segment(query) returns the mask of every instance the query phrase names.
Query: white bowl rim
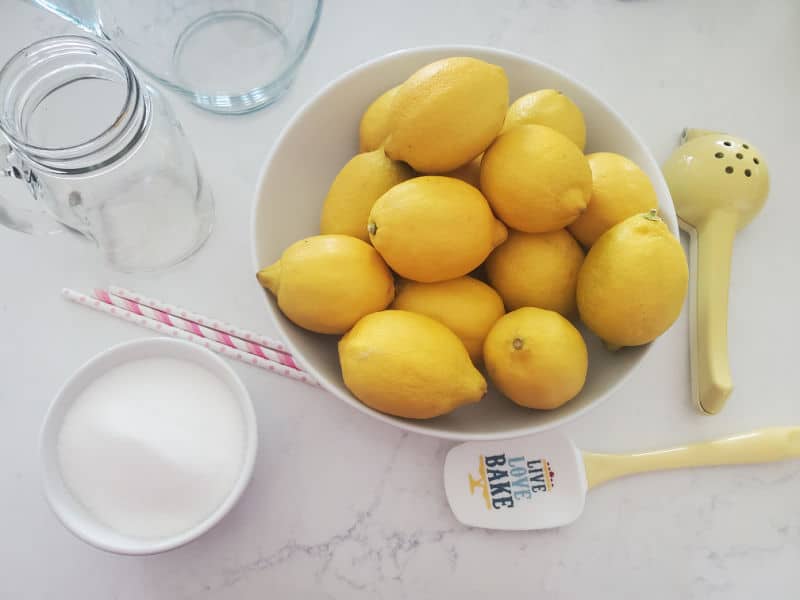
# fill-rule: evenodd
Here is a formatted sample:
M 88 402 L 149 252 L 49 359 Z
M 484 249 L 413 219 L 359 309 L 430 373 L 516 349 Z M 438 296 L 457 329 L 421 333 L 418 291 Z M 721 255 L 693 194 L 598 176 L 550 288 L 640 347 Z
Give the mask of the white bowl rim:
M 57 458 L 48 456 L 50 452 L 49 447 L 57 445 L 50 440 L 60 432 L 60 423 L 55 423 L 53 414 L 60 405 L 75 400 L 65 398 L 64 393 L 76 379 L 117 353 L 130 349 L 151 349 L 152 356 L 160 356 L 160 349 L 177 345 L 189 353 L 195 353 L 199 360 L 213 363 L 222 370 L 226 383 L 234 394 L 242 412 L 245 441 L 244 457 L 237 480 L 222 503 L 205 519 L 182 533 L 152 540 L 132 537 L 117 533 L 121 538 L 130 537 L 131 545 L 115 544 L 93 537 L 80 526 L 81 519 L 75 517 L 57 498 L 62 492 L 56 491 L 51 468 L 42 468 L 43 485 L 46 499 L 52 511 L 67 530 L 83 541 L 102 550 L 123 555 L 148 555 L 162 553 L 184 545 L 198 538 L 219 523 L 239 500 L 252 478 L 258 447 L 258 436 L 257 419 L 250 394 L 241 379 L 226 361 L 207 349 L 183 340 L 161 337 L 148 337 L 120 343 L 98 353 L 85 362 L 62 384 L 47 410 L 39 434 L 40 461 L 44 464 L 53 460 L 57 466 Z
M 262 187 L 274 157 L 284 140 L 313 104 L 330 90 L 377 64 L 393 57 L 434 52 L 446 52 L 455 55 L 468 55 L 472 52 L 493 54 L 527 62 L 559 75 L 590 96 L 618 119 L 645 155 L 653 164 L 659 165 L 650 150 L 633 127 L 594 90 L 563 71 L 549 64 L 515 52 L 492 47 L 466 44 L 462 45 L 436 45 L 420 46 L 393 51 L 362 63 L 348 70 L 325 85 L 299 108 L 285 125 L 276 139 L 259 172 L 251 213 L 251 257 L 255 273 L 261 268 L 255 242 L 257 234 L 258 214 Z M 273 323 L 295 358 L 320 384 L 327 391 L 362 413 L 404 430 L 432 437 L 456 441 L 488 441 L 517 438 L 557 428 L 579 417 L 604 402 L 624 385 L 647 357 L 660 338 L 643 347 L 636 364 L 614 383 L 603 396 L 573 412 L 557 417 L 545 424 L 523 426 L 494 433 L 475 433 L 461 434 L 444 428 L 418 425 L 413 421 L 386 414 L 371 408 L 349 395 L 340 393 L 339 389 L 327 382 L 314 367 L 306 362 L 285 331 L 274 310 L 268 305 L 268 312 Z M 659 169 L 659 182 L 670 202 L 667 212 L 670 218 L 667 224 L 674 235 L 678 235 L 675 212 L 667 186 Z M 663 212 L 664 207 L 658 209 Z

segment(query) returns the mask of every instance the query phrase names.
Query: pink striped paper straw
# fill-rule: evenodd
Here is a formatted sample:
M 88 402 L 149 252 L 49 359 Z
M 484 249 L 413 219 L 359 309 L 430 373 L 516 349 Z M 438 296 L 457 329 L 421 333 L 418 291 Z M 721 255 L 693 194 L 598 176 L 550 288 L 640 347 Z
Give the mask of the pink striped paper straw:
M 291 354 L 290 350 L 281 342 L 253 332 L 216 319 L 212 319 L 176 306 L 156 300 L 117 286 L 109 286 L 109 291 L 111 295 L 131 300 L 139 304 L 170 314 L 220 332 L 281 352 Z
M 201 337 L 195 334 L 119 307 L 68 288 L 63 288 L 62 293 L 63 297 L 70 301 L 164 335 L 169 335 L 173 337 L 194 343 L 227 357 L 315 386 L 319 385 L 309 374 L 261 357 L 243 352 L 220 343 L 212 339 Z
M 95 289 L 94 294 L 97 299 L 116 306 L 161 322 L 168 326 L 175 327 L 204 338 L 210 339 L 223 344 L 231 348 L 277 362 L 292 369 L 301 370 L 296 364 L 290 354 L 276 351 L 253 342 L 234 337 L 229 334 L 206 327 L 172 314 L 159 310 L 120 296 L 109 294 L 106 290 Z

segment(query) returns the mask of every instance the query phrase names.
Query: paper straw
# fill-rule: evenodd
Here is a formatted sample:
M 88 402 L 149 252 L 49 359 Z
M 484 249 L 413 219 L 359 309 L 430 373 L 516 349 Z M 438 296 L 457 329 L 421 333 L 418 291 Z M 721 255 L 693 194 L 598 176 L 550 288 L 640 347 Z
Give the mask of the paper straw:
M 253 332 L 216 319 L 212 319 L 176 306 L 156 300 L 117 286 L 109 286 L 109 294 L 133 301 L 137 303 L 184 319 L 214 330 L 248 341 L 254 342 L 262 346 L 291 355 L 290 350 L 281 342 Z
M 64 288 L 61 293 L 66 299 L 89 308 L 153 331 L 197 344 L 222 355 L 311 385 L 318 386 L 317 382 L 306 373 L 258 356 L 243 352 L 207 338 L 202 337 L 156 320 L 113 305 L 70 289 Z
M 96 298 L 107 303 L 132 312 L 161 322 L 169 326 L 173 326 L 198 336 L 216 341 L 236 350 L 274 361 L 296 370 L 301 370 L 296 364 L 290 354 L 279 352 L 252 342 L 215 330 L 166 312 L 138 303 L 133 300 L 110 294 L 105 290 L 95 288 L 94 293 Z

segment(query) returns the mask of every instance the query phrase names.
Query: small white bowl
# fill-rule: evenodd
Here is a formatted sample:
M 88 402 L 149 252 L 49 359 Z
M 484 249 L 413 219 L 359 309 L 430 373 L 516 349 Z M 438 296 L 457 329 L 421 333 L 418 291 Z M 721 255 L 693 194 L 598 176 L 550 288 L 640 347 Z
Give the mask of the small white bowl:
M 40 448 L 43 467 L 43 480 L 46 497 L 53 511 L 66 528 L 79 538 L 95 547 L 118 554 L 135 555 L 153 554 L 173 549 L 198 538 L 221 520 L 236 503 L 247 486 L 252 475 L 257 449 L 257 424 L 254 409 L 247 389 L 230 366 L 215 354 L 201 347 L 179 340 L 164 338 L 148 338 L 116 345 L 93 357 L 65 382 L 48 409 L 40 435 Z M 100 522 L 81 505 L 67 488 L 61 474 L 58 458 L 58 438 L 65 415 L 78 395 L 87 385 L 112 368 L 131 361 L 155 357 L 175 358 L 194 363 L 209 371 L 227 385 L 238 401 L 244 426 L 244 458 L 238 478 L 225 499 L 216 510 L 204 520 L 182 533 L 164 538 L 142 539 L 120 533 Z
M 256 189 L 252 225 L 253 272 L 277 260 L 285 247 L 299 239 L 319 233 L 319 215 L 326 193 L 336 174 L 358 150 L 358 124 L 365 109 L 380 93 L 404 81 L 417 69 L 430 62 L 450 56 L 471 56 L 502 66 L 508 75 L 511 101 L 530 91 L 545 88 L 559 89 L 576 102 L 585 115 L 587 128 L 587 152 L 607 151 L 621 153 L 636 162 L 650 178 L 658 197 L 660 213 L 672 232 L 678 236 L 677 218 L 661 169 L 643 141 L 619 114 L 579 81 L 550 66 L 518 54 L 490 48 L 467 46 L 441 46 L 410 49 L 388 54 L 346 72 L 310 99 L 285 127 L 263 167 Z M 272 294 L 264 292 L 265 306 L 293 353 L 323 387 L 354 408 L 377 419 L 414 432 L 456 440 L 494 440 L 528 435 L 556 427 L 582 414 L 606 399 L 637 369 L 653 345 L 625 349 L 612 355 L 595 336 L 584 331 L 589 351 L 589 371 L 585 387 L 577 397 L 552 412 L 523 409 L 502 396 L 493 386 L 481 402 L 460 408 L 451 413 L 434 419 L 416 421 L 387 415 L 366 406 L 352 395 L 341 378 L 335 336 L 317 335 L 297 327 L 282 314 Z

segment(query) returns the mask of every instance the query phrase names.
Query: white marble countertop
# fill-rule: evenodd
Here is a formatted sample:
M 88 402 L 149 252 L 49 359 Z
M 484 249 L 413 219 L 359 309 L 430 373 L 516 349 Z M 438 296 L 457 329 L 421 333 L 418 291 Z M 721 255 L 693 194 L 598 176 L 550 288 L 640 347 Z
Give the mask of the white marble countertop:
M 114 282 L 267 333 L 273 329 L 252 282 L 248 222 L 257 171 L 283 124 L 310 95 L 348 68 L 392 50 L 425 44 L 464 43 L 497 46 L 552 63 L 587 83 L 632 122 L 661 162 L 668 156 L 683 125 L 728 130 L 754 140 L 769 159 L 773 188 L 764 212 L 737 238 L 731 284 L 730 353 L 736 388 L 722 415 L 702 417 L 689 404 L 686 314 L 652 351 L 648 361 L 619 393 L 566 428 L 581 448 L 610 451 L 638 450 L 773 425 L 800 424 L 800 401 L 794 386 L 800 318 L 798 229 L 800 204 L 791 179 L 798 171 L 800 72 L 800 5 L 795 1 L 706 0 L 472 2 L 408 0 L 400 3 L 333 1 L 326 4 L 317 38 L 290 93 L 276 106 L 246 117 L 213 117 L 171 96 L 218 202 L 217 228 L 208 244 L 189 262 L 165 274 L 131 277 L 108 273 L 91 246 L 64 237 L 33 238 L 5 230 L 0 233 L 0 407 L 0 599 L 147 600 L 277 598 L 577 598 L 593 596 L 614 598 L 787 599 L 800 595 L 800 462 L 643 475 L 611 483 L 590 493 L 584 515 L 571 526 L 544 532 L 510 533 L 467 529 L 454 521 L 444 498 L 440 467 L 450 443 L 404 433 L 361 415 L 326 393 L 241 365 L 234 365 L 254 396 L 262 439 L 254 480 L 240 503 L 216 529 L 186 547 L 156 557 L 119 557 L 90 548 L 64 530 L 46 506 L 41 489 L 36 437 L 46 408 L 62 380 L 95 352 L 148 333 L 67 304 L 58 295 L 62 285 L 84 290 Z M 15 0 L 0 0 L 0 60 L 34 39 L 70 30 L 60 20 Z

